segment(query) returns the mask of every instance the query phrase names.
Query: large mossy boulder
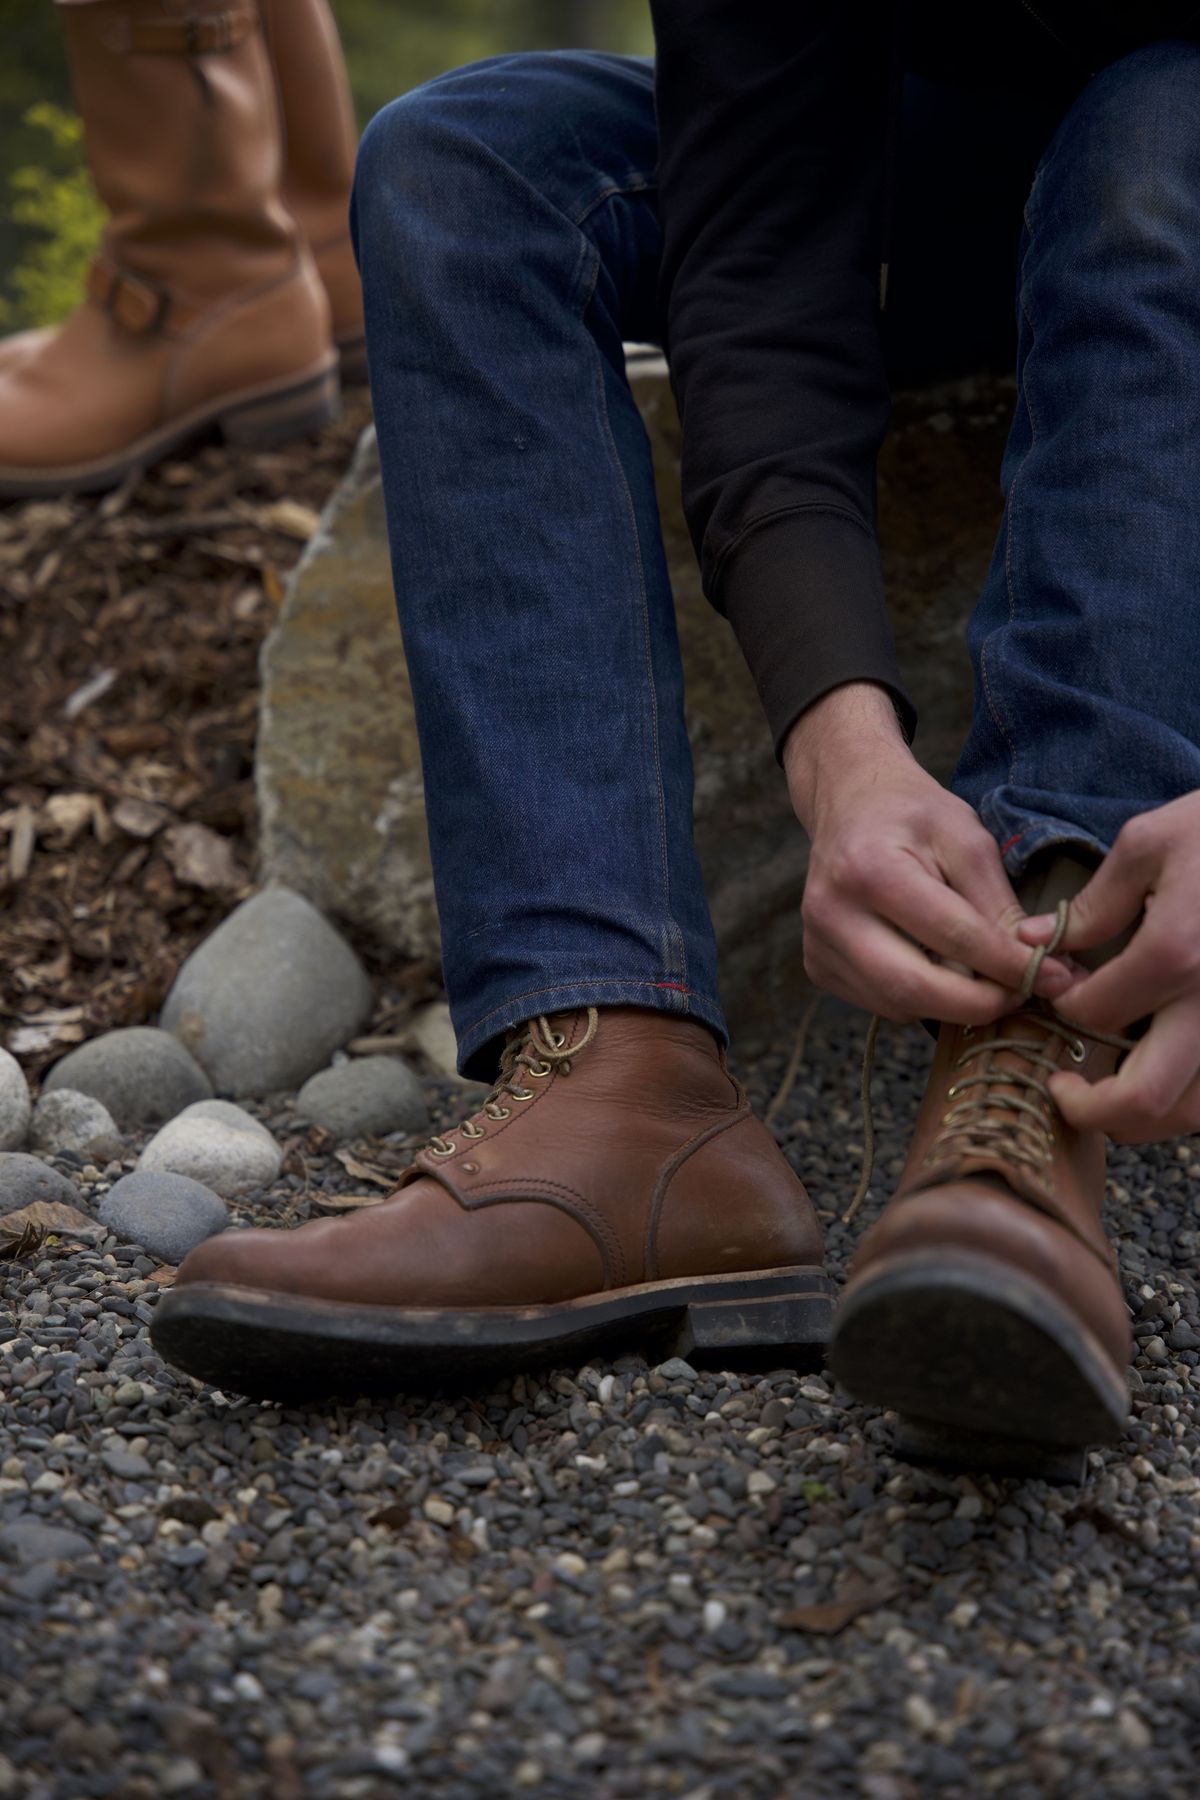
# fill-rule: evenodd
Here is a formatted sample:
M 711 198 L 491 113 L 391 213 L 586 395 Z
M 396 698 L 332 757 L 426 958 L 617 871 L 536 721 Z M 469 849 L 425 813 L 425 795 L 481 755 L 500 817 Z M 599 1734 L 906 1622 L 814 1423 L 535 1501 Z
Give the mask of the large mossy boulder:
M 437 954 L 437 928 L 412 701 L 395 613 L 376 447 L 370 431 L 290 584 L 277 626 L 264 648 L 258 771 L 265 876 L 309 895 L 317 906 L 408 956 Z M 660 357 L 631 359 L 630 376 L 653 446 L 662 519 L 679 620 L 696 775 L 695 831 L 721 950 L 723 994 L 735 1032 L 787 1026 L 805 992 L 799 912 L 807 846 L 790 810 L 757 697 L 729 628 L 705 600 L 679 502 L 679 422 Z M 970 714 L 970 677 L 963 641 L 964 624 L 987 567 L 1000 510 L 999 461 L 1013 396 L 1011 382 L 980 379 L 898 398 L 880 467 L 880 521 L 890 602 L 903 668 L 922 712 L 917 751 L 939 777 L 948 776 Z

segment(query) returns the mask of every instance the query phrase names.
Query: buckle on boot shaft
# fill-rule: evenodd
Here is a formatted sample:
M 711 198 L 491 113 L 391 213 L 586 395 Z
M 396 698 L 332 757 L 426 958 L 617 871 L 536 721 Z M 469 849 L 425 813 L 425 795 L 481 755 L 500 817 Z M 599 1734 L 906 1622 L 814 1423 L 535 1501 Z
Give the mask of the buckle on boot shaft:
M 99 258 L 91 265 L 87 280 L 87 292 L 89 299 L 107 313 L 126 330 L 135 335 L 149 335 L 162 331 L 171 307 L 171 298 L 166 289 L 157 287 Z
M 254 7 L 231 7 L 218 13 L 193 15 L 175 19 L 136 19 L 129 22 L 128 48 L 131 53 L 181 55 L 190 57 L 231 51 L 247 38 L 257 26 L 257 14 Z

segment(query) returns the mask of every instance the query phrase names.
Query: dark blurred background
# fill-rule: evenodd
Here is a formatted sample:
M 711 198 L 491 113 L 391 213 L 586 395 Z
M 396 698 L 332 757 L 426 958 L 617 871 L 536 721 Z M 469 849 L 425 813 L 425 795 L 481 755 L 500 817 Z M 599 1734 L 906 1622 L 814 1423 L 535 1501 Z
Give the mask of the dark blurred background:
M 101 219 L 83 167 L 78 125 L 73 115 L 58 20 L 51 0 L 0 0 L 0 41 L 6 48 L 0 63 L 0 331 L 49 322 L 64 315 L 74 303 Z M 363 123 L 389 99 L 447 68 L 502 51 L 572 45 L 646 53 L 651 48 L 647 0 L 331 0 L 342 31 L 359 117 Z

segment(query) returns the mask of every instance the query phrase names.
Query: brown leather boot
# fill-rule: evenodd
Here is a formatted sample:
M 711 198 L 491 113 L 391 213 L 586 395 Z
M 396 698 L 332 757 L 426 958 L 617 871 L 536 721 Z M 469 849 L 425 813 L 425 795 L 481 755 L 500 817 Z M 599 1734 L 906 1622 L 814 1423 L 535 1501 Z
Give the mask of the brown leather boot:
M 266 443 L 325 424 L 337 407 L 337 360 L 330 338 L 329 304 L 311 258 L 280 198 L 280 136 L 271 72 L 253 0 L 189 0 L 186 9 L 167 0 L 97 0 L 62 8 L 75 94 L 96 186 L 111 219 L 88 281 L 88 298 L 63 327 L 0 372 L 0 497 L 102 490 L 117 484 L 129 473 L 217 428 L 230 440 Z
M 340 40 L 327 0 L 259 0 L 280 100 L 284 138 L 283 199 L 305 234 L 330 301 L 334 341 L 338 350 L 343 384 L 366 382 L 367 368 L 361 289 L 349 233 L 348 210 L 359 135 Z
M 347 223 L 358 136 L 340 39 L 326 0 L 258 0 L 276 85 L 283 130 L 282 200 L 304 232 L 331 306 L 333 339 L 339 354 L 342 385 L 365 383 L 367 367 L 361 290 Z M 0 339 L 0 372 L 21 362 L 53 337 L 53 328 L 23 330 Z
M 895 1196 L 859 1247 L 836 1316 L 830 1359 L 837 1379 L 855 1398 L 902 1414 L 900 1449 L 913 1457 L 1078 1479 L 1085 1446 L 1117 1440 L 1126 1420 L 1130 1327 L 1115 1260 L 1101 1225 L 1106 1150 L 1102 1133 L 1073 1131 L 1062 1118 L 1045 1084 L 1053 1070 L 1068 1066 L 1095 1080 L 1112 1073 L 1119 1053 L 1064 1022 L 1039 1001 L 1033 1001 L 988 1028 L 943 1025 L 909 1154 Z M 1028 912 L 1044 912 L 1082 886 L 1090 871 L 1063 858 L 1020 891 Z
M 151 1336 L 163 1357 L 196 1376 L 236 1392 L 275 1397 L 391 1392 L 414 1385 L 501 1374 L 524 1366 L 637 1347 L 722 1362 L 810 1366 L 821 1357 L 832 1307 L 819 1227 L 803 1187 L 750 1107 L 711 1032 L 698 1022 L 634 1008 L 616 1007 L 542 1017 L 510 1035 L 491 1096 L 470 1118 L 423 1148 L 392 1197 L 374 1208 L 285 1230 L 228 1231 L 190 1252 L 156 1310 Z

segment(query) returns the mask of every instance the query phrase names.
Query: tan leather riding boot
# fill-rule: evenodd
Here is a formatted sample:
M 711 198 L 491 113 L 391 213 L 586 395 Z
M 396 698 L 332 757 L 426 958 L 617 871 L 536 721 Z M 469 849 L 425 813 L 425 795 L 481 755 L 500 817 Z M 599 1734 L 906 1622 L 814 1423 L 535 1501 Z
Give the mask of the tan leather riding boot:
M 347 222 L 358 135 L 340 40 L 326 0 L 259 0 L 282 120 L 283 142 L 282 199 L 305 235 L 331 306 L 333 339 L 339 354 L 341 379 L 345 386 L 366 382 L 367 368 L 361 290 Z M 0 338 L 0 373 L 23 360 L 53 337 L 53 327 L 22 331 Z
M 284 135 L 283 199 L 305 234 L 330 301 L 334 341 L 339 351 L 342 381 L 347 384 L 366 382 L 367 368 L 361 289 L 349 233 L 348 212 L 359 135 L 340 40 L 327 0 L 259 0 L 280 100 Z
M 0 497 L 104 490 L 138 468 L 216 429 L 236 441 L 267 442 L 319 427 L 337 410 L 338 382 L 328 300 L 297 227 L 280 200 L 280 137 L 271 68 L 251 0 L 102 0 L 62 8 L 76 98 L 96 186 L 110 216 L 102 250 L 89 276 L 87 300 L 63 326 L 16 363 L 0 370 Z
M 23 330 L 0 337 L 0 375 L 8 368 L 14 368 L 47 341 L 54 333 L 54 327 L 40 327 Z
M 1053 1070 L 1069 1067 L 1094 1081 L 1113 1072 L 1118 1054 L 1033 1001 L 988 1028 L 943 1025 L 908 1157 L 895 1196 L 859 1247 L 835 1320 L 831 1359 L 838 1381 L 856 1398 L 902 1414 L 901 1450 L 916 1457 L 1078 1479 L 1085 1447 L 1119 1438 L 1127 1415 L 1127 1373 L 1131 1344 L 1128 1312 L 1100 1217 L 1105 1187 L 1105 1139 L 1098 1132 L 1076 1132 L 1065 1123 L 1045 1085 Z M 1044 912 L 1087 880 L 1088 870 L 1062 860 L 1020 895 L 1028 911 Z
M 422 1149 L 395 1194 L 377 1207 L 284 1230 L 227 1231 L 192 1250 L 155 1311 L 152 1341 L 167 1360 L 223 1389 L 274 1397 L 383 1392 L 639 1347 L 723 1362 L 810 1365 L 821 1358 L 832 1308 L 819 1227 L 804 1189 L 748 1103 L 711 1032 L 698 1022 L 633 1007 L 560 1013 L 510 1034 L 492 1096 L 473 1115 Z

